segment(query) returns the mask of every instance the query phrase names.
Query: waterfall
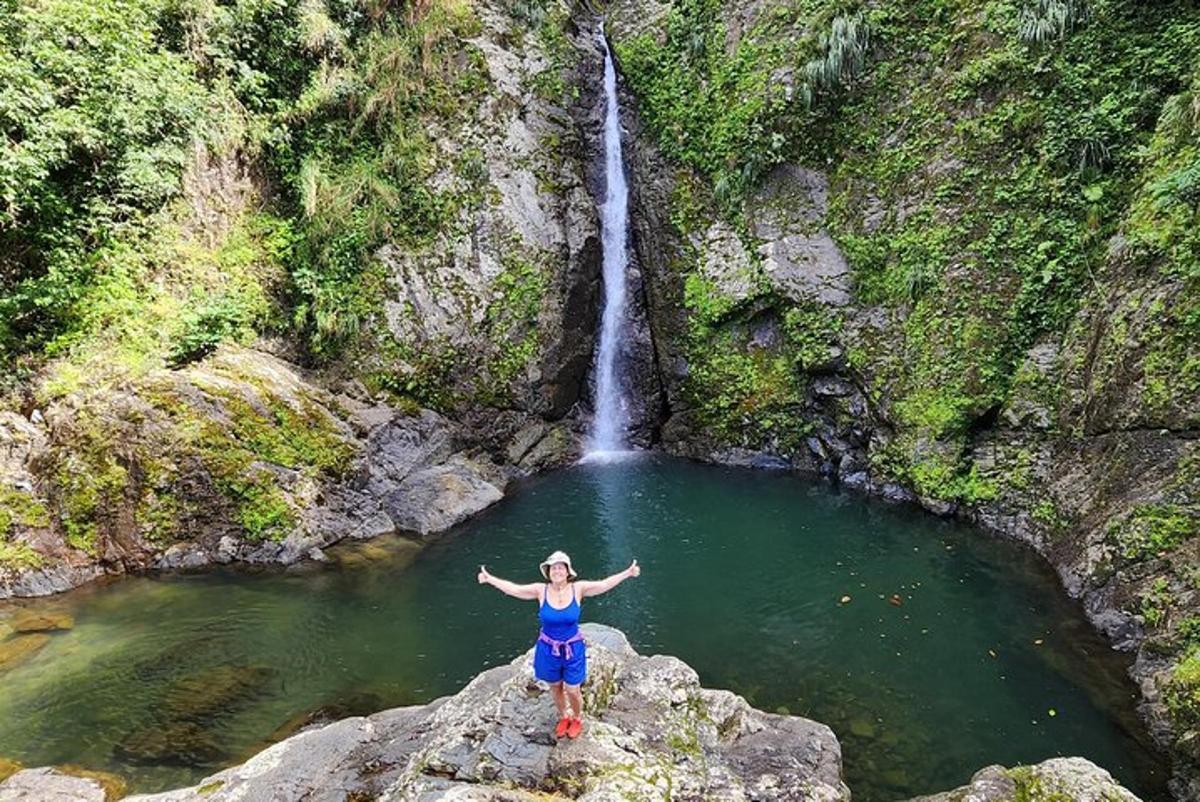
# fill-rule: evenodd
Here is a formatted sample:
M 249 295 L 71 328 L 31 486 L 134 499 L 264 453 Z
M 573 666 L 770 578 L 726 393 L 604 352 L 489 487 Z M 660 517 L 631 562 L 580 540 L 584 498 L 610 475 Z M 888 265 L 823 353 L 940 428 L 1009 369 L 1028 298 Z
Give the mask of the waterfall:
M 595 415 L 586 458 L 595 459 L 624 452 L 628 414 L 628 406 L 619 365 L 621 339 L 626 320 L 626 287 L 628 211 L 628 194 L 623 164 L 614 62 L 602 31 L 599 38 L 605 54 L 604 77 L 606 104 L 604 135 L 606 189 L 603 204 L 600 210 L 603 258 L 604 306 L 595 369 Z

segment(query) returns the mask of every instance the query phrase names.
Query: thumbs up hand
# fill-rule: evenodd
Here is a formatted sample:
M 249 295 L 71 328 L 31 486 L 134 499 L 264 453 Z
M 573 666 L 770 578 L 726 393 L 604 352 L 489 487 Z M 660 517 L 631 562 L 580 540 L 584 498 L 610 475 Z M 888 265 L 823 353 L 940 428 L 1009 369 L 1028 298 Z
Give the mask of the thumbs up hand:
M 490 577 L 485 567 L 481 565 L 478 576 L 478 582 L 485 585 Z
M 629 576 L 634 577 L 640 576 L 640 567 L 639 567 L 636 559 L 634 559 L 628 569 L 627 569 Z

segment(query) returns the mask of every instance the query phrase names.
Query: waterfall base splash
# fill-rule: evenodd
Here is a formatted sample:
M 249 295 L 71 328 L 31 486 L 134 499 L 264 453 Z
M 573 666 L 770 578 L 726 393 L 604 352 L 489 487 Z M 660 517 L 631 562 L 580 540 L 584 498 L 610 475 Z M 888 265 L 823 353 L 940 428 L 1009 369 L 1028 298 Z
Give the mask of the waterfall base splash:
M 651 452 L 633 449 L 621 449 L 617 450 L 591 450 L 587 452 L 578 460 L 577 464 L 611 464 L 632 461 L 646 456 Z

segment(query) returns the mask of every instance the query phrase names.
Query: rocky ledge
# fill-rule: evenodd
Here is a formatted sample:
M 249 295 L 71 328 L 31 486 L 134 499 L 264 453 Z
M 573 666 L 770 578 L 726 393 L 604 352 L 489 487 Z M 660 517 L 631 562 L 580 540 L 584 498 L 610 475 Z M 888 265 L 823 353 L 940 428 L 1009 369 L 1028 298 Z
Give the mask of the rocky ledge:
M 379 401 L 354 382 L 334 393 L 313 382 L 297 366 L 261 351 L 227 345 L 203 363 L 176 371 L 160 370 L 116 388 L 104 387 L 73 395 L 28 418 L 0 410 L 0 597 L 49 595 L 104 575 L 149 569 L 193 568 L 212 563 L 292 563 L 305 558 L 324 560 L 323 548 L 345 538 L 363 539 L 397 531 L 421 539 L 450 528 L 502 498 L 510 480 L 560 463 L 575 453 L 575 438 L 567 423 L 532 419 L 514 428 L 510 438 L 488 443 L 476 430 L 427 409 L 394 407 Z
M 841 778 L 841 751 L 830 728 L 804 718 L 759 713 L 733 692 L 701 688 L 696 672 L 675 657 L 638 655 L 619 631 L 591 623 L 583 628 L 589 643 L 589 680 L 584 689 L 588 722 L 580 739 L 556 742 L 551 732 L 556 715 L 549 692 L 533 678 L 531 654 L 480 674 L 459 693 L 426 705 L 394 709 L 302 732 L 263 751 L 244 764 L 208 777 L 195 787 L 131 799 L 160 802 L 249 799 L 295 800 L 354 799 L 405 800 L 543 800 L 552 797 L 596 801 L 624 799 L 849 800 L 849 791 Z
M 266 749 L 243 764 L 214 774 L 191 788 L 126 798 L 140 802 L 376 800 L 397 802 L 447 800 L 526 802 L 573 799 L 594 802 L 683 800 L 849 802 L 851 793 L 842 779 L 840 744 L 828 726 L 800 717 L 762 713 L 731 692 L 701 688 L 696 672 L 675 657 L 637 655 L 621 632 L 602 625 L 586 624 L 590 677 L 583 691 L 588 722 L 580 739 L 556 741 L 550 732 L 556 715 L 548 690 L 533 678 L 531 653 L 482 673 L 457 694 L 420 706 L 399 708 L 306 729 Z M 1058 758 L 1033 766 L 984 768 L 964 787 L 911 802 L 1002 802 L 1050 799 L 1061 802 L 1138 802 L 1103 770 L 1080 758 Z M 95 801 L 118 798 L 124 789 L 119 779 L 70 767 L 19 770 L 0 784 L 0 802 L 54 799 Z

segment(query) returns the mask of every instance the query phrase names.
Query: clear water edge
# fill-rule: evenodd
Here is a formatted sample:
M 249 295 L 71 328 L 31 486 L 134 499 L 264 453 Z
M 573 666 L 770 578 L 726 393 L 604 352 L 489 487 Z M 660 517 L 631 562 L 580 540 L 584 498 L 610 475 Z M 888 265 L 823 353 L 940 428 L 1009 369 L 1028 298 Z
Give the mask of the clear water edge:
M 524 484 L 515 495 L 419 553 L 394 540 L 395 554 L 355 560 L 359 550 L 380 549 L 385 541 L 343 550 L 344 565 L 250 572 L 224 568 L 193 574 L 133 578 L 31 605 L 68 608 L 78 621 L 27 664 L 6 675 L 0 701 L 0 753 L 31 765 L 70 762 L 122 772 L 142 791 L 185 785 L 255 751 L 280 724 L 307 710 L 338 703 L 379 708 L 424 702 L 457 690 L 480 670 L 512 659 L 527 648 L 537 627 L 534 610 L 473 583 L 478 563 L 507 578 L 526 580 L 549 548 L 566 547 L 584 575 L 601 576 L 639 559 L 644 575 L 589 603 L 584 616 L 624 629 L 639 652 L 674 654 L 696 668 L 705 686 L 731 688 L 759 708 L 809 716 L 832 725 L 842 743 L 846 775 L 856 800 L 881 802 L 955 787 L 987 763 L 1033 763 L 1059 754 L 1080 754 L 1099 763 L 1146 800 L 1165 799 L 1166 766 L 1150 746 L 1134 709 L 1137 691 L 1125 676 L 1129 657 L 1113 653 L 1061 591 L 1048 567 L 1028 550 L 919 513 L 837 493 L 791 476 L 645 459 L 613 465 L 582 466 Z M 200 721 L 227 749 L 206 765 L 135 765 L 116 758 L 116 745 L 133 733 L 171 726 L 164 712 L 191 677 L 220 665 L 263 666 L 273 672 L 261 689 Z

